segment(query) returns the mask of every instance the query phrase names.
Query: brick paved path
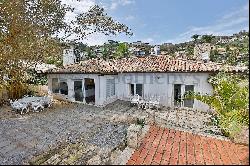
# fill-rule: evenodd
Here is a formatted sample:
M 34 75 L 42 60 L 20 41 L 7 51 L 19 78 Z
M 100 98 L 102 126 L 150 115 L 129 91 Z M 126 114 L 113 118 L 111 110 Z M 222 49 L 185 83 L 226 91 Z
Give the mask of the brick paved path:
M 143 164 L 150 165 L 148 164 L 157 165 L 176 165 L 178 164 L 183 165 L 188 164 L 186 165 L 196 164 L 211 165 L 216 164 L 220 165 L 224 164 L 229 165 L 249 164 L 249 147 L 242 145 L 233 143 L 229 141 L 224 141 L 217 139 L 196 135 L 190 133 L 177 131 L 172 129 L 162 128 L 151 126 L 150 130 L 145 137 L 139 149 L 135 151 L 127 163 L 127 165 L 139 165 Z

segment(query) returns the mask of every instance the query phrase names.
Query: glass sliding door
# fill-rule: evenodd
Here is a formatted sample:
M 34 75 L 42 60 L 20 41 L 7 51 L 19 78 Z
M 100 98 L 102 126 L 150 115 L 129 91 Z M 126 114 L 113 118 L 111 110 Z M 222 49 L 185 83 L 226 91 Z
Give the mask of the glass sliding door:
M 194 85 L 190 85 L 178 84 L 174 84 L 174 106 L 182 107 L 186 107 L 193 108 L 194 103 L 194 99 L 186 100 L 185 98 L 183 101 L 184 94 L 189 91 L 195 92 L 194 91 Z
M 181 86 L 183 85 L 179 84 L 174 84 L 174 106 L 179 106 L 180 108 L 181 104 L 181 94 L 182 96 L 181 90 Z
M 134 95 L 134 84 L 130 84 L 130 95 Z
M 136 84 L 136 94 L 137 94 L 142 97 L 143 95 L 143 85 L 141 84 Z
M 59 93 L 59 82 L 58 78 L 52 78 L 52 92 L 55 93 Z
M 189 99 L 191 100 L 184 100 L 184 107 L 194 108 L 193 107 L 194 103 L 194 99 Z M 185 85 L 185 92 L 192 91 L 190 92 L 194 92 L 194 85 Z
M 63 79 L 61 80 L 60 81 L 59 86 L 59 90 L 60 94 L 68 95 L 68 89 L 67 80 Z
M 74 81 L 74 87 L 75 97 L 75 101 L 81 101 L 82 102 L 84 97 L 83 96 L 83 92 L 82 81 Z

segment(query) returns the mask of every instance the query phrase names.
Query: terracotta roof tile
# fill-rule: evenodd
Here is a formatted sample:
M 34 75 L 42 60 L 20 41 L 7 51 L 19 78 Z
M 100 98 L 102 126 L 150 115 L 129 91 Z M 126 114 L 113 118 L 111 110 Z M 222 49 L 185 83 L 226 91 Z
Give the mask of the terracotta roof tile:
M 106 61 L 102 59 L 92 59 L 80 62 L 80 63 L 67 66 L 66 67 L 53 70 L 51 73 L 98 73 L 102 74 L 103 73 L 107 73 L 140 72 L 214 72 L 223 70 L 229 72 L 246 72 L 247 68 L 224 65 L 212 62 L 195 61 L 191 60 L 183 59 L 180 58 L 176 59 L 172 57 L 166 56 L 149 56 L 141 58 L 134 57 L 130 58 L 126 58 L 115 60 L 110 60 Z

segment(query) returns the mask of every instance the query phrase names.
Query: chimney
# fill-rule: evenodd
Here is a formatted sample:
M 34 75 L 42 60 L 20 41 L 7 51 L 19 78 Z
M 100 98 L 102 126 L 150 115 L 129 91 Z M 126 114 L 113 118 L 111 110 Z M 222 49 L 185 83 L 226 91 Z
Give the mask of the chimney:
M 76 62 L 76 57 L 74 53 L 74 47 L 72 46 L 69 47 L 71 48 L 65 49 L 63 51 L 63 66 L 65 66 L 73 64 Z

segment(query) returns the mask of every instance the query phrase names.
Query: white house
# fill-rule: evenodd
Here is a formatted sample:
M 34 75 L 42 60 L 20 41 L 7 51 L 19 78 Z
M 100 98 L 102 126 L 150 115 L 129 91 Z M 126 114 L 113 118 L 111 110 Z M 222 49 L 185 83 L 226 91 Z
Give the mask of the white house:
M 212 62 L 194 61 L 183 59 L 175 59 L 171 57 L 163 56 L 149 56 L 139 58 L 137 57 L 114 60 L 91 59 L 80 63 L 66 66 L 60 69 L 55 69 L 48 73 L 48 81 L 49 93 L 52 93 L 56 97 L 72 101 L 88 103 L 92 103 L 98 106 L 103 106 L 118 99 L 124 100 L 128 100 L 129 96 L 134 94 L 138 94 L 143 97 L 153 96 L 160 96 L 160 103 L 165 106 L 174 106 L 178 104 L 177 102 L 186 91 L 192 91 L 210 94 L 213 92 L 212 86 L 207 82 L 209 75 L 218 72 L 222 70 L 230 72 L 245 72 L 245 69 L 240 68 L 236 68 L 232 66 L 224 66 Z M 207 110 L 208 106 L 200 101 L 192 100 L 184 100 L 180 105 L 184 107 L 190 107 L 203 110 Z

